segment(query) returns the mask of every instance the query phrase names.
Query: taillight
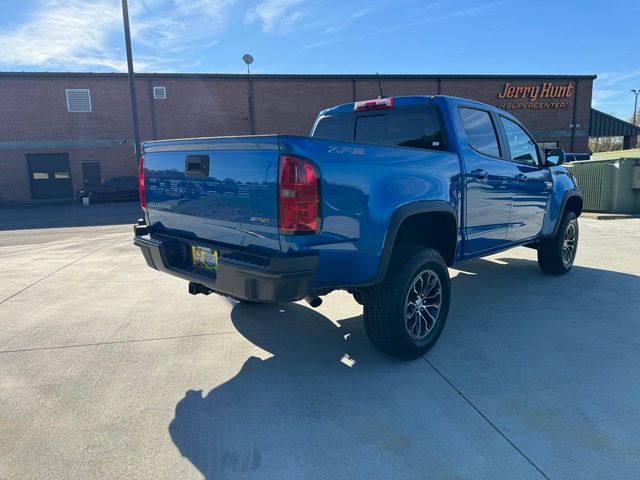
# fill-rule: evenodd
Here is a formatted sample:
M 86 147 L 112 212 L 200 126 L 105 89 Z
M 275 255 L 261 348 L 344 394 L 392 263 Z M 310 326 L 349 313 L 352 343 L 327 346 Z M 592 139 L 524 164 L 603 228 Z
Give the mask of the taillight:
M 280 160 L 279 187 L 279 200 L 278 204 L 279 210 L 279 230 L 281 234 L 293 235 L 298 234 L 310 234 L 317 233 L 320 229 L 320 198 L 318 173 L 316 167 L 308 161 L 299 157 L 281 155 Z
M 383 109 L 394 108 L 394 98 L 380 98 L 378 99 L 355 102 L 354 107 L 354 111 L 366 111 Z
M 141 156 L 139 160 L 139 169 L 138 173 L 139 193 L 140 203 L 142 208 L 145 209 L 147 208 L 146 199 L 145 187 L 144 168 L 144 156 Z

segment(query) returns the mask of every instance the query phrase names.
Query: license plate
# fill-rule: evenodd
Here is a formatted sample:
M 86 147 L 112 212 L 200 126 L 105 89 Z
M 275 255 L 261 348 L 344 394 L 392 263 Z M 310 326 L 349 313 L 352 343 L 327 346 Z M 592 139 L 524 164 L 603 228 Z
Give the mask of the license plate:
M 192 257 L 192 263 L 194 267 L 204 268 L 203 269 L 215 271 L 217 269 L 218 257 L 218 251 L 207 247 L 192 245 L 191 249 Z

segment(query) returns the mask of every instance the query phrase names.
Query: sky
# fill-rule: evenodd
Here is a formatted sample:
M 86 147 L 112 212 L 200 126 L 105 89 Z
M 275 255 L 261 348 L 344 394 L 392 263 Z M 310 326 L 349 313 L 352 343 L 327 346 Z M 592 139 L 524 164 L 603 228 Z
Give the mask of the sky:
M 486 74 L 595 74 L 593 107 L 625 119 L 632 117 L 634 96 L 629 89 L 640 89 L 640 0 L 581 1 L 457 0 L 129 0 L 135 71 L 143 72 L 244 73 L 246 69 L 241 56 L 248 52 L 255 58 L 251 73 L 277 73 Z M 125 72 L 126 64 L 120 0 L 0 0 L 0 71 L 62 71 Z

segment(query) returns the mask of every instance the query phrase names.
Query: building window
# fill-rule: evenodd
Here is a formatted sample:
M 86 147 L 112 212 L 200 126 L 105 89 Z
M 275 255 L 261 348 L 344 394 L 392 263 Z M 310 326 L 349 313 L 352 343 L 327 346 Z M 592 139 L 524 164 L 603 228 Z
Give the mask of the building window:
M 153 90 L 154 99 L 166 99 L 166 88 L 163 86 L 155 86 L 154 85 Z
M 33 172 L 32 175 L 33 179 L 36 180 L 48 180 L 49 178 L 49 176 L 47 172 Z
M 68 112 L 92 112 L 92 107 L 90 93 L 90 89 L 66 89 L 66 96 Z

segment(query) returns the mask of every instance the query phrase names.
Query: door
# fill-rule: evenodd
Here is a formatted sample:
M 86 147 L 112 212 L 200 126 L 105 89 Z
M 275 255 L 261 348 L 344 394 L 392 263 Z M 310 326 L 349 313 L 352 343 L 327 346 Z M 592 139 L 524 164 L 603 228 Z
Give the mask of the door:
M 512 162 L 503 158 L 506 152 L 502 152 L 493 118 L 488 111 L 463 106 L 459 108 L 460 131 L 460 146 L 463 157 L 466 189 L 465 200 L 465 256 L 475 256 L 482 252 L 501 249 L 507 242 L 507 233 L 513 193 L 513 180 L 518 171 Z
M 52 199 L 73 198 L 73 190 L 69 165 L 68 154 L 64 153 L 58 154 L 28 154 L 27 159 L 33 199 Z
M 99 161 L 84 161 L 80 164 L 82 165 L 83 183 L 85 190 L 94 190 L 99 188 L 102 184 L 100 165 Z
M 500 125 L 503 130 L 510 158 L 517 170 L 513 186 L 514 190 L 510 220 L 506 239 L 514 243 L 536 237 L 541 231 L 552 185 L 552 179 L 550 170 L 542 167 L 541 159 L 532 137 L 518 124 L 510 119 L 500 115 Z

